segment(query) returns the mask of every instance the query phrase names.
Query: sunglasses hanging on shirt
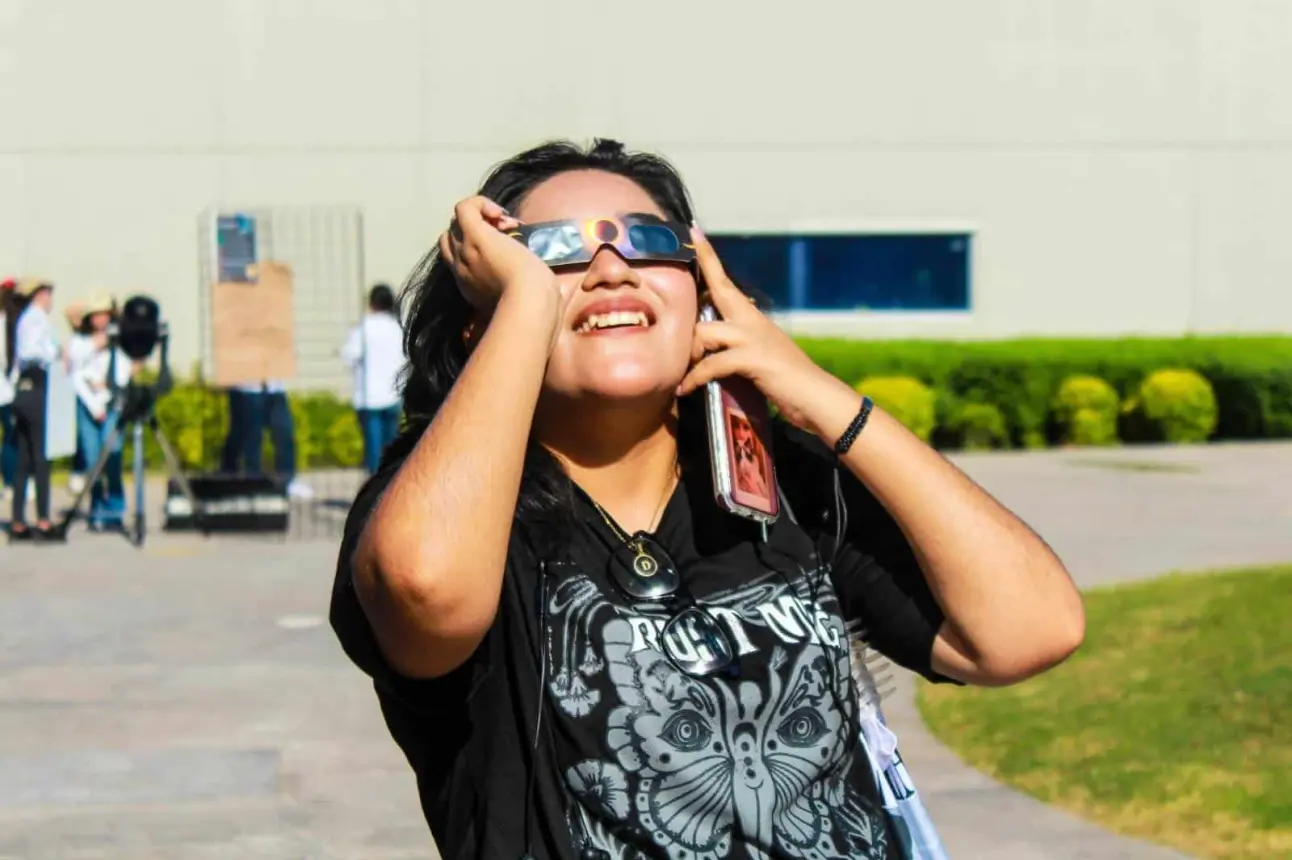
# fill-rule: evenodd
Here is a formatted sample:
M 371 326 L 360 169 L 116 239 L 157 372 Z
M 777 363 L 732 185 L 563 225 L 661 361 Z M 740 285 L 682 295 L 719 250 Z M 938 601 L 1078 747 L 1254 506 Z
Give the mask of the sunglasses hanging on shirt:
M 656 540 L 640 531 L 629 537 L 613 521 L 600 505 L 593 501 L 593 506 L 620 542 L 612 551 L 608 566 L 609 578 L 625 596 L 635 601 L 661 605 L 672 613 L 660 633 L 661 650 L 672 665 L 684 674 L 700 677 L 721 673 L 738 674 L 737 651 L 729 635 L 715 616 L 696 601 L 684 587 L 681 576 L 674 561 Z

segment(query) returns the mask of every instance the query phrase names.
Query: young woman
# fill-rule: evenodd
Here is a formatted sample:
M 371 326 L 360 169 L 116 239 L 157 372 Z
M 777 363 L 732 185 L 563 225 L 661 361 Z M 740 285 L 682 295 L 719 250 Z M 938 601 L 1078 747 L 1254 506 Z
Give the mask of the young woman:
M 50 464 L 45 454 L 46 391 L 49 367 L 62 355 L 50 321 L 53 286 L 47 282 L 32 279 L 21 282 L 11 295 L 6 313 L 7 341 L 6 370 L 17 375 L 14 400 L 14 431 L 19 455 L 15 482 L 10 537 L 14 541 L 34 538 L 47 540 L 59 538 L 50 521 Z M 25 514 L 28 479 L 34 479 L 36 491 L 37 523 L 34 529 L 27 526 Z
M 73 385 L 77 394 L 77 442 L 83 454 L 87 473 L 95 467 L 116 424 L 115 417 L 109 414 L 115 389 L 123 388 L 131 381 L 132 361 L 118 348 L 114 354 L 109 344 L 108 328 L 115 314 L 115 303 L 111 296 L 102 295 L 94 298 L 84 307 L 80 330 L 69 342 L 68 349 Z M 93 532 L 121 528 L 125 512 L 122 456 L 123 438 L 119 435 L 108 455 L 103 472 L 92 489 L 88 523 Z
M 898 856 L 859 737 L 844 621 L 860 622 L 875 649 L 936 681 L 1000 685 L 1018 682 L 1067 658 L 1083 637 L 1083 605 L 1061 563 L 1028 527 L 891 417 L 817 366 L 733 285 L 698 228 L 681 180 L 667 162 L 600 140 L 590 150 L 554 143 L 521 154 L 494 169 L 477 196 L 458 203 L 452 225 L 415 277 L 405 346 L 411 364 L 403 398 L 408 425 L 354 503 L 340 553 L 330 619 L 349 656 L 372 677 L 389 728 L 415 770 L 425 816 L 445 858 L 888 858 Z M 784 510 L 765 538 L 756 524 L 723 512 L 714 499 L 701 402 L 705 382 L 734 375 L 750 380 L 779 411 L 774 454 Z M 664 219 L 678 242 L 623 240 L 624 212 Z M 562 221 L 541 240 L 517 241 L 520 226 Z M 696 323 L 704 290 L 723 319 Z

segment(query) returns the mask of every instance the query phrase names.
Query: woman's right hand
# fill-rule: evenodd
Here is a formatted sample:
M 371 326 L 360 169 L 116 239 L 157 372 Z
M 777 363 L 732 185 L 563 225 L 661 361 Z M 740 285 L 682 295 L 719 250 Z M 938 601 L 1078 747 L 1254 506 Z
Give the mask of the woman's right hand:
M 482 196 L 474 196 L 458 203 L 455 208 L 455 216 L 448 232 L 440 236 L 439 247 L 441 258 L 450 265 L 464 296 L 472 306 L 487 314 L 492 312 L 502 295 L 512 289 L 549 291 L 551 299 L 559 298 L 559 292 L 554 272 L 524 244 L 507 235 L 507 231 L 514 229 L 521 223 L 496 203 Z

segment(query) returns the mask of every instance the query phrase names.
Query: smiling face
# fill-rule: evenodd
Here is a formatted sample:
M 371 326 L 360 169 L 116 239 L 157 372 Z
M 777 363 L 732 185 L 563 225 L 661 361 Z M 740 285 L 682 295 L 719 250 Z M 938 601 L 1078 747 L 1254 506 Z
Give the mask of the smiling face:
M 571 296 L 548 367 L 545 389 L 565 397 L 626 400 L 671 393 L 686 373 L 698 310 L 696 282 L 687 264 L 651 261 L 629 263 L 610 247 L 603 247 L 589 263 L 556 269 L 561 289 Z M 586 218 L 625 212 L 642 212 L 667 217 L 646 191 L 628 178 L 600 171 L 588 170 L 562 173 L 533 188 L 514 214 L 525 223 Z

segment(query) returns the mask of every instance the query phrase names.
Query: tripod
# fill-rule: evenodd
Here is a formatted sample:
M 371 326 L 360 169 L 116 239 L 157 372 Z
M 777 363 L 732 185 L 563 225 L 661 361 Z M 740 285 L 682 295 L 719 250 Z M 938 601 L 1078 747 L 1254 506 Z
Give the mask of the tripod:
M 131 381 L 123 388 L 116 386 L 116 337 L 109 339 L 110 355 L 108 377 L 113 396 L 105 421 L 112 423 L 98 457 L 90 471 L 84 484 L 58 526 L 59 533 L 65 536 L 71 522 L 77 515 L 87 495 L 91 493 L 101 480 L 110 459 L 124 443 L 124 428 L 130 427 L 133 449 L 133 476 L 135 497 L 133 529 L 127 530 L 123 521 L 122 530 L 135 546 L 142 547 L 147 536 L 144 426 L 150 430 L 162 453 L 169 477 L 174 480 L 190 504 L 195 521 L 201 526 L 202 512 L 173 446 L 161 428 L 154 411 L 156 401 L 169 387 L 169 374 L 166 363 L 166 337 L 162 335 L 162 369 L 158 385 L 142 385 Z

